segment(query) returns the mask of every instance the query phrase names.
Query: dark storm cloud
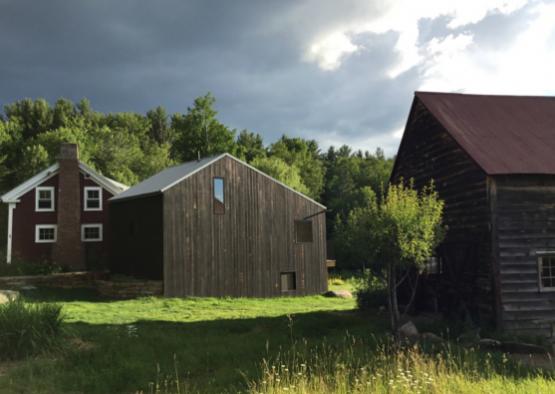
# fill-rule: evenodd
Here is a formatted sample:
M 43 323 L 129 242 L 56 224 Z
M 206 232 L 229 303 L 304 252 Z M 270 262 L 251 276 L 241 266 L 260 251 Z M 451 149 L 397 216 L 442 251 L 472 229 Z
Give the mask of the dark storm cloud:
M 110 1 L 79 2 L 75 1 L 0 1 L 0 105 L 25 97 L 44 97 L 52 102 L 63 96 L 75 100 L 88 97 L 96 109 L 104 112 L 125 111 L 143 112 L 157 105 L 163 105 L 171 112 L 184 112 L 196 97 L 210 91 L 216 96 L 221 120 L 232 127 L 256 131 L 264 135 L 266 142 L 271 142 L 284 133 L 315 139 L 323 143 L 345 143 L 372 150 L 380 143 L 393 153 L 398 142 L 389 135 L 404 124 L 412 96 L 419 83 L 419 69 L 415 68 L 394 79 L 387 78 L 387 72 L 394 64 L 398 56 L 393 50 L 398 33 L 371 34 L 365 33 L 351 37 L 361 49 L 343 59 L 341 67 L 333 71 L 325 71 L 304 59 L 308 46 L 323 34 L 357 21 L 367 21 L 377 16 L 378 11 L 369 0 L 350 1 L 348 8 L 343 2 L 311 0 L 265 1 Z M 448 34 L 445 28 L 446 21 L 428 21 L 426 33 L 431 36 Z

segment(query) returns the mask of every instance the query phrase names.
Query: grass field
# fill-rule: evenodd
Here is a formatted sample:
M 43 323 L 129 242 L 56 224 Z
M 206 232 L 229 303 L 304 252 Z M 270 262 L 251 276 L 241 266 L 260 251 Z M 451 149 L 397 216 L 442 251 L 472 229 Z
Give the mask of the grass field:
M 358 312 L 352 299 L 327 298 L 322 296 L 277 298 L 273 299 L 179 299 L 147 298 L 124 301 L 101 300 L 93 291 L 39 289 L 25 293 L 26 301 L 62 304 L 65 318 L 65 346 L 59 351 L 22 361 L 0 364 L 0 393 L 174 393 L 176 379 L 182 392 L 221 393 L 251 392 L 280 394 L 291 393 L 417 393 L 555 393 L 555 386 L 550 373 L 545 374 L 512 364 L 501 354 L 492 355 L 450 347 L 431 355 L 413 349 L 400 353 L 382 345 L 388 326 L 386 316 L 376 312 Z M 331 288 L 353 288 L 353 282 L 337 280 L 331 284 Z
M 107 301 L 98 299 L 92 291 L 66 291 L 41 289 L 25 293 L 27 300 L 34 302 L 54 302 L 62 304 L 68 338 L 66 347 L 62 352 L 10 365 L 8 369 L 0 367 L 0 392 L 34 392 L 57 393 L 66 392 L 111 393 L 148 391 L 150 382 L 174 373 L 174 354 L 183 383 L 200 392 L 234 392 L 245 389 L 247 381 L 256 378 L 262 358 L 274 356 L 290 347 L 292 339 L 306 338 L 310 343 L 318 344 L 325 338 L 332 343 L 342 339 L 346 331 L 362 336 L 384 331 L 384 321 L 362 315 L 353 310 L 355 301 L 317 296 L 295 298 L 287 297 L 267 300 L 255 299 L 177 299 L 147 298 L 125 301 Z

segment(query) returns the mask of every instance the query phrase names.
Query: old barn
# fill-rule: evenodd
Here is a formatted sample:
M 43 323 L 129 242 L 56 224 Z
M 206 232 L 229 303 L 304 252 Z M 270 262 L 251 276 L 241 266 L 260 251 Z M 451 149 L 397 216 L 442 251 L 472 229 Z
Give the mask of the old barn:
M 518 332 L 552 336 L 555 322 L 555 97 L 496 96 L 416 92 L 392 175 L 393 180 L 414 178 L 417 188 L 434 179 L 440 197 L 445 200 L 445 223 L 448 227 L 446 239 L 438 249 L 433 270 L 428 273 L 419 296 L 418 305 L 472 318 L 476 323 L 494 322 L 499 328 Z
M 320 293 L 327 289 L 325 207 L 229 154 L 221 154 L 169 168 L 109 200 L 112 230 L 111 268 L 113 272 L 149 279 L 163 279 L 165 296 L 228 296 L 267 297 L 283 295 L 300 295 Z

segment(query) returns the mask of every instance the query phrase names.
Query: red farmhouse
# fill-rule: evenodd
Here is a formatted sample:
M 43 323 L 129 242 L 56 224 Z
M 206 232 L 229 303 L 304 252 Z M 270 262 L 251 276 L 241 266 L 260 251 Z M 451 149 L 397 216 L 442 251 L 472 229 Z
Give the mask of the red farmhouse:
M 126 186 L 99 174 L 78 160 L 78 146 L 74 144 L 63 144 L 57 162 L 0 197 L 3 202 L 9 204 L 8 223 L 7 262 L 11 262 L 13 257 L 21 260 L 54 262 L 74 269 L 94 266 L 107 258 L 107 244 L 108 215 L 107 200 L 128 188 Z

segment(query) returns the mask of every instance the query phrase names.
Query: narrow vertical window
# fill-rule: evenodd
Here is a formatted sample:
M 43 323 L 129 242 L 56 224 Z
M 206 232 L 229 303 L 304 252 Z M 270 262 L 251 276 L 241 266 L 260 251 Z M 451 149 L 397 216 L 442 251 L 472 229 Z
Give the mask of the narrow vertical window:
M 49 212 L 54 211 L 54 187 L 49 186 L 47 187 L 37 187 L 35 191 L 36 201 L 35 210 L 38 212 Z
M 102 187 L 84 187 L 84 211 L 102 211 Z
M 224 186 L 224 179 L 219 177 L 213 178 L 213 194 L 214 214 L 225 214 Z
M 538 264 L 539 280 L 540 290 L 547 291 L 551 291 L 555 290 L 555 253 L 551 253 L 546 255 L 542 255 L 538 257 Z

